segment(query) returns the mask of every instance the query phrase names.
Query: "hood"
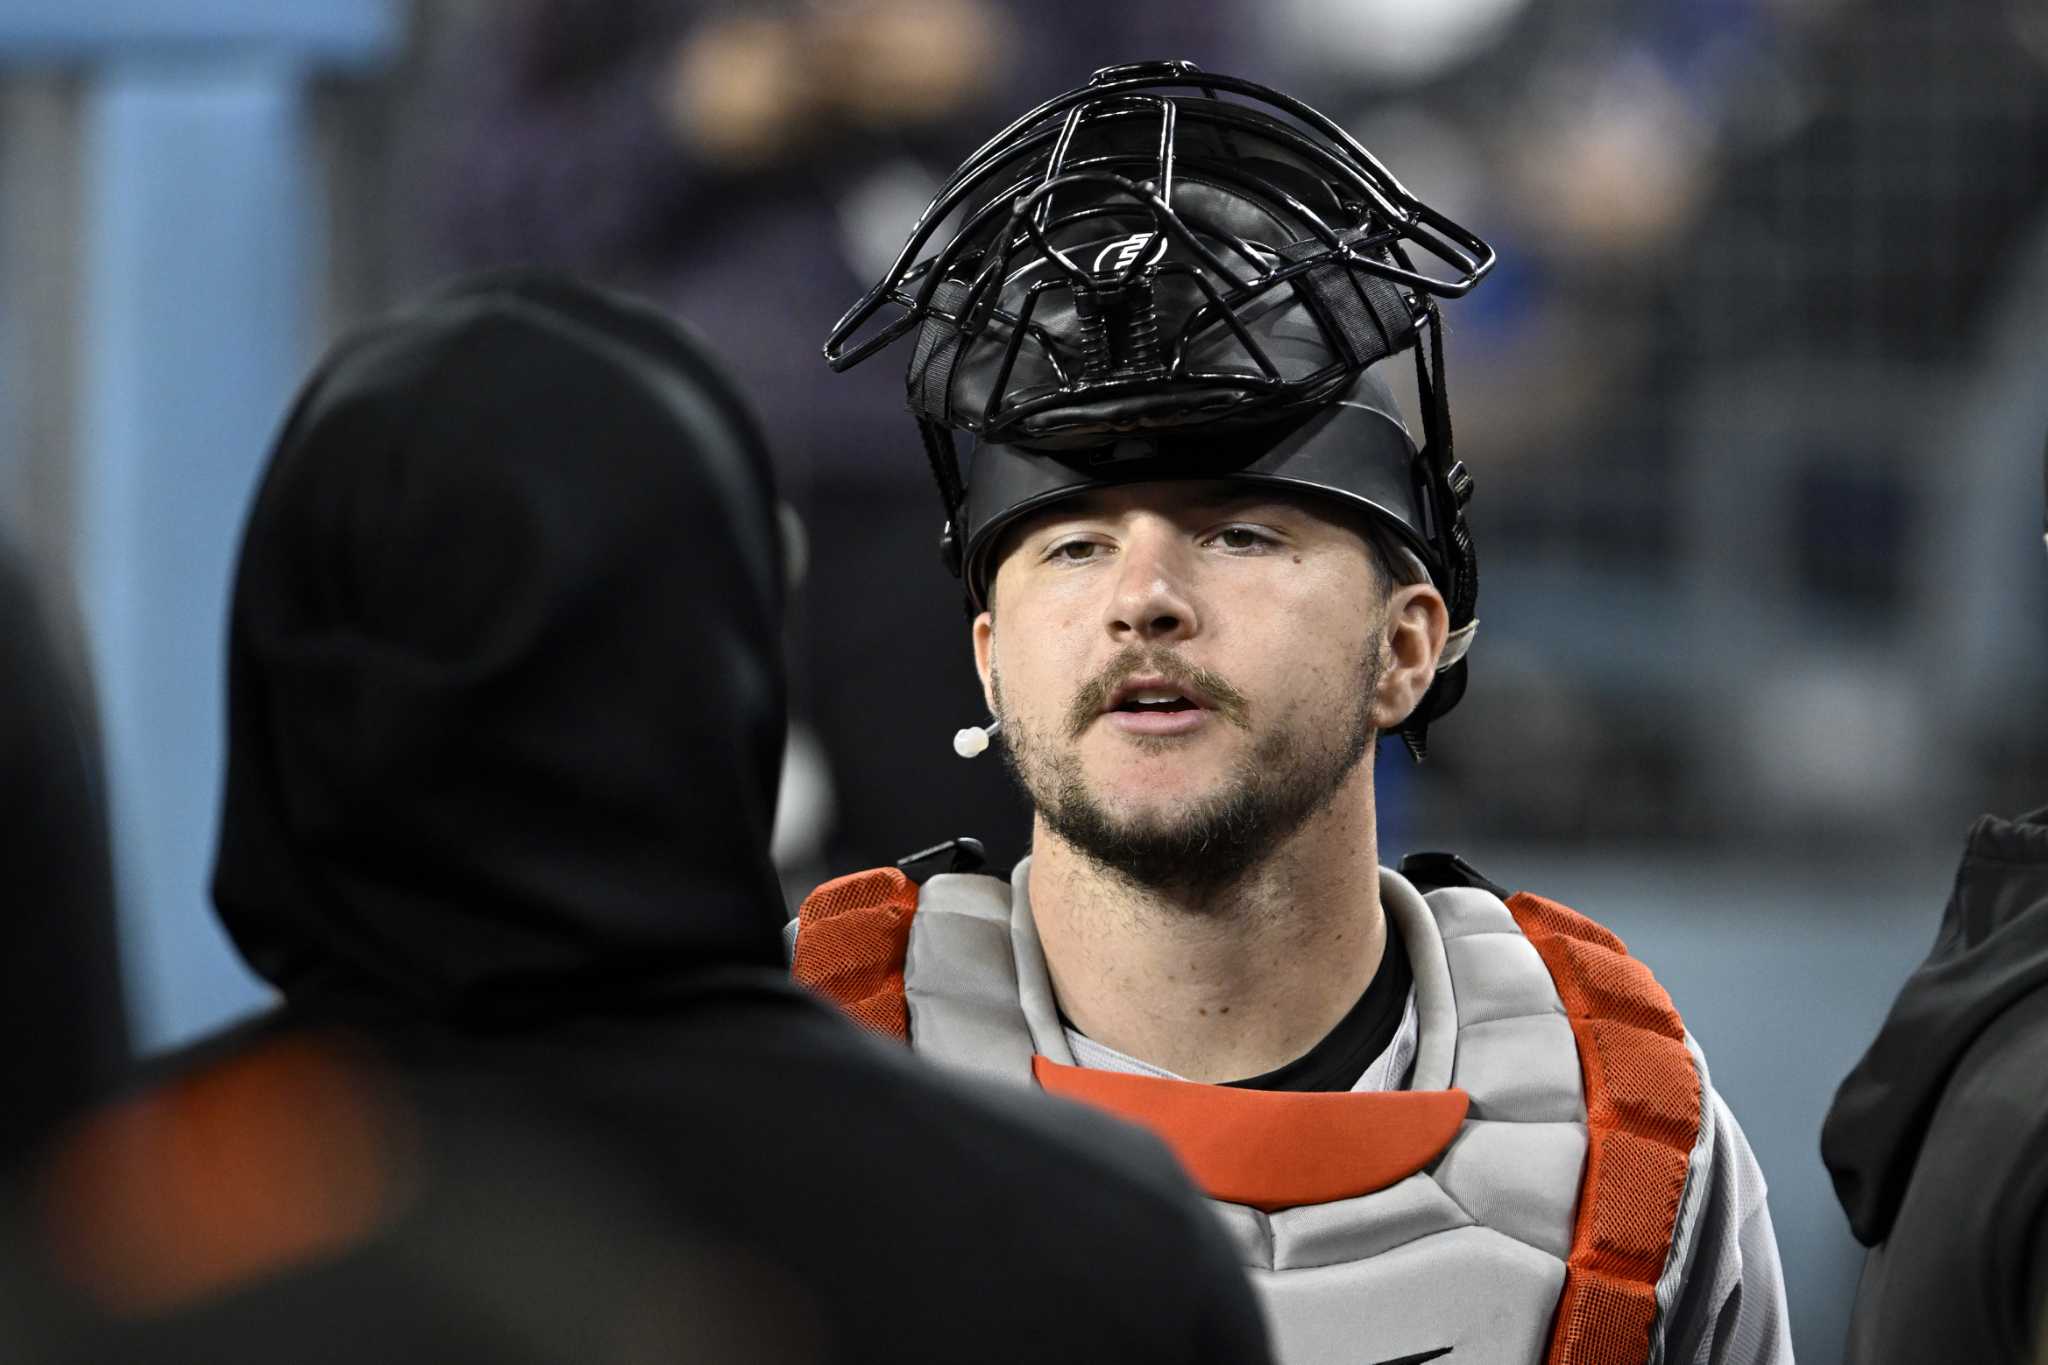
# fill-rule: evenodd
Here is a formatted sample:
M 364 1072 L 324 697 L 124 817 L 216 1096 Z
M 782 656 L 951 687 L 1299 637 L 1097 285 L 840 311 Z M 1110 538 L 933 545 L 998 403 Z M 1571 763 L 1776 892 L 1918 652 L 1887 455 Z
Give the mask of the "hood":
M 245 533 L 231 607 L 227 783 L 213 893 L 222 921 L 247 962 L 295 1003 L 454 1017 L 528 1017 L 673 991 L 680 976 L 744 963 L 778 968 L 783 906 L 767 852 L 785 727 L 781 563 L 770 466 L 751 420 L 699 345 L 654 310 L 559 278 L 524 273 L 473 280 L 338 347 L 307 383 L 272 453 Z
M 1952 1074 L 1979 1036 L 2007 1010 L 2048 985 L 2048 808 L 2013 822 L 1986 816 L 1975 824 L 1932 952 L 1908 980 L 1874 1042 L 1839 1089 L 1822 1131 L 1822 1154 L 1856 1237 L 1868 1246 L 1885 1240 L 1903 1199 L 1929 1124 Z

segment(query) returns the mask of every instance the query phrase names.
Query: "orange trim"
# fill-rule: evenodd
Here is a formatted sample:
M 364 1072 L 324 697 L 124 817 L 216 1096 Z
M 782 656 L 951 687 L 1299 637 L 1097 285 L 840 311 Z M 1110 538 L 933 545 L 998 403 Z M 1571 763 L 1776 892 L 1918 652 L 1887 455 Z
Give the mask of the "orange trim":
M 1552 1365 L 1639 1365 L 1646 1360 L 1657 1311 L 1655 1292 L 1676 1228 L 1691 1152 L 1702 1122 L 1702 1091 L 1677 1012 L 1646 966 L 1628 957 L 1620 939 L 1567 907 L 1521 892 L 1506 903 L 1553 977 L 1577 1041 L 1587 1103 L 1589 1148 L 1576 1225 L 1548 1358 Z
M 818 887 L 801 903 L 792 977 L 831 1001 L 860 1024 L 880 1034 L 908 1042 L 909 1027 L 903 975 L 912 918 L 917 908 L 918 888 L 900 869 L 882 868 L 842 877 Z
M 1422 1169 L 1442 1153 L 1459 1131 L 1470 1101 L 1462 1090 L 1367 1093 L 1268 1092 L 1066 1066 L 1036 1055 L 1033 1074 L 1046 1091 L 1078 1100 L 1150 1129 L 1168 1144 L 1200 1187 L 1212 1197 L 1269 1211 L 1365 1195 L 1392 1185 Z
M 416 1183 L 418 1155 L 411 1114 L 378 1072 L 338 1043 L 301 1035 L 282 1039 L 149 1089 L 88 1116 L 47 1158 L 38 1180 L 45 1243 L 57 1271 L 101 1307 L 122 1317 L 169 1313 L 274 1275 L 333 1260 L 370 1241 L 408 1206 Z

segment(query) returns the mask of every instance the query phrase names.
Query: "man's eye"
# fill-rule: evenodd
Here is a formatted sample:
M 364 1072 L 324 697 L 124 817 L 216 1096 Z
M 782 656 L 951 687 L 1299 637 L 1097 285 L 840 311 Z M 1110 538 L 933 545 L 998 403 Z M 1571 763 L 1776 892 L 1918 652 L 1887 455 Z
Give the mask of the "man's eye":
M 1087 561 L 1098 556 L 1106 548 L 1095 542 L 1075 540 L 1062 542 L 1054 546 L 1047 552 L 1046 557 L 1049 561 L 1074 563 Z
M 1235 526 L 1224 528 L 1213 535 L 1210 540 L 1224 548 L 1234 550 L 1246 550 L 1262 548 L 1274 544 L 1273 538 L 1250 527 Z

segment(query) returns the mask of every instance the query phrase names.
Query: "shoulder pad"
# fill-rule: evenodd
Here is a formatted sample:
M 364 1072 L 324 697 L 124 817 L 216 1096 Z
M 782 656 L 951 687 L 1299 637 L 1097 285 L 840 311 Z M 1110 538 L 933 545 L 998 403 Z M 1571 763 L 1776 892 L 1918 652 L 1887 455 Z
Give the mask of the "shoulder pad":
M 909 1032 L 903 978 L 911 925 L 919 901 L 919 889 L 897 868 L 879 868 L 835 879 L 814 890 L 800 906 L 792 955 L 791 977 L 837 1006 L 857 1022 L 881 1034 L 908 1042 Z
M 1422 891 L 1452 887 L 1473 887 L 1487 891 L 1505 901 L 1512 893 L 1487 878 L 1460 856 L 1449 852 L 1425 851 L 1409 854 L 1401 860 L 1398 870 Z
M 1550 972 L 1578 1045 L 1587 1111 L 1588 1150 L 1577 1221 L 1547 1360 L 1591 1364 L 1652 1358 L 1660 1309 L 1656 1294 L 1679 1231 L 1693 1152 L 1707 1123 L 1707 1094 L 1685 1039 L 1684 1026 L 1664 989 L 1613 933 L 1560 904 L 1521 892 L 1507 899 L 1508 909 Z
M 986 863 L 985 847 L 980 840 L 966 836 L 960 836 L 897 859 L 894 866 L 919 885 L 931 876 L 943 873 L 970 873 L 982 870 Z

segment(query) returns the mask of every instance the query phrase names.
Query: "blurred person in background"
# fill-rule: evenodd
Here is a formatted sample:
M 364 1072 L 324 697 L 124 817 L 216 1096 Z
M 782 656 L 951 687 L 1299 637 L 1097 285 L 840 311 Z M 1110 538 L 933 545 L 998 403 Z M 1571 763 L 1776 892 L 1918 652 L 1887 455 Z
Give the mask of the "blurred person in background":
M 767 851 L 784 733 L 784 564 L 767 450 L 738 396 L 698 344 L 653 309 L 555 277 L 521 274 L 475 280 L 339 344 L 306 386 L 276 445 L 246 530 L 232 599 L 228 777 L 213 897 L 234 944 L 285 999 L 280 1009 L 161 1063 L 145 1089 L 85 1119 L 29 1170 L 0 1259 L 0 1329 L 13 1360 L 377 1361 L 1260 1360 L 1263 1328 L 1222 1236 L 1163 1150 L 1121 1124 L 944 1084 L 788 982 L 777 935 L 785 915 Z
M 1985 815 L 1973 827 L 1931 952 L 1902 988 L 1879 1034 L 1841 1086 L 1822 1132 L 1822 1153 L 1855 1237 L 1869 1248 L 1850 1326 L 1847 1365 L 1888 1365 L 1945 1360 L 2026 1365 L 2048 1339 L 2048 1031 L 2048 807 L 2011 820 Z
M 8 878 L 0 910 L 0 1026 L 11 1043 L 0 1076 L 0 1163 L 27 1150 L 53 1121 L 96 1098 L 125 1069 L 129 1046 L 119 964 L 105 790 L 93 707 L 68 664 L 52 615 L 12 547 L 0 543 L 0 763 L 0 789 L 7 814 L 0 836 L 0 864 Z
M 765 424 L 787 496 L 809 527 L 812 571 L 794 634 L 793 701 L 800 728 L 815 731 L 836 792 L 827 856 L 835 866 L 864 865 L 926 840 L 933 828 L 985 830 L 998 857 L 1019 855 L 1027 818 L 997 774 L 961 770 L 944 748 L 900 744 L 889 718 L 974 702 L 971 683 L 952 669 L 955 642 L 942 623 L 955 597 L 929 573 L 937 530 L 919 496 L 919 457 L 900 420 L 901 388 L 878 369 L 835 379 L 816 363 L 818 338 L 895 255 L 901 228 L 1004 108 L 1053 93 L 1071 69 L 1165 46 L 1203 58 L 1232 50 L 1247 16 L 1220 0 L 1164 0 L 1107 6 L 1088 0 L 521 0 L 478 7 L 475 25 L 450 44 L 442 95 L 446 111 L 430 174 L 442 260 L 459 268 L 536 262 L 627 285 L 666 304 L 714 338 Z M 889 582 L 907 609 L 878 635 L 870 607 L 873 584 Z M 880 783 L 904 795 L 888 803 L 854 799 L 847 782 Z
M 846 367 L 915 332 L 906 388 L 949 519 L 948 550 L 974 609 L 971 647 L 992 723 L 956 737 L 963 757 L 997 742 L 1037 812 L 1031 856 L 1007 879 L 975 875 L 961 861 L 917 886 L 895 868 L 824 885 L 799 911 L 794 971 L 858 1018 L 941 1064 L 1098 1104 L 1161 1132 L 1211 1195 L 1266 1305 L 1282 1360 L 1789 1362 L 1784 1288 L 1761 1170 L 1668 996 L 1610 932 L 1552 901 L 1504 891 L 1444 853 L 1378 866 L 1374 748 L 1391 731 L 1420 759 L 1432 724 L 1460 701 L 1478 622 L 1470 472 L 1454 457 L 1439 299 L 1461 299 L 1492 267 L 1490 247 L 1408 193 L 1341 129 L 1278 92 L 1174 61 L 1115 66 L 1031 112 L 958 172 L 893 269 L 830 336 L 827 357 Z M 1416 442 L 1388 384 L 1396 366 L 1413 368 L 1424 440 Z

